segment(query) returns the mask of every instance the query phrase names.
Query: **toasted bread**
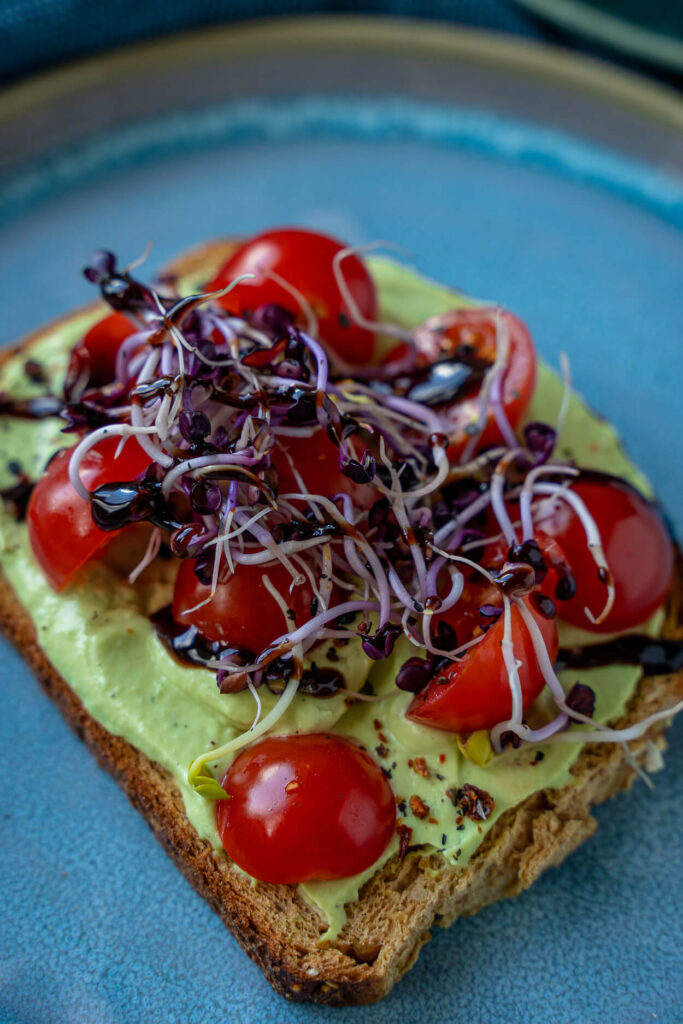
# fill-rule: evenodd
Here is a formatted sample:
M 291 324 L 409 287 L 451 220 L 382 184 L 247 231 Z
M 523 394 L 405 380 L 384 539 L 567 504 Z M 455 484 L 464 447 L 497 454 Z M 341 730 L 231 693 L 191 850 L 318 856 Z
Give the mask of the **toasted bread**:
M 86 742 L 100 764 L 115 777 L 194 888 L 212 905 L 244 950 L 260 966 L 274 989 L 289 999 L 339 1005 L 367 1003 L 382 999 L 414 962 L 434 923 L 444 926 L 503 897 L 515 895 L 528 886 L 548 867 L 557 865 L 597 828 L 590 808 L 632 784 L 634 760 L 645 764 L 654 746 L 664 748 L 665 722 L 657 722 L 644 737 L 629 744 L 630 756 L 620 744 L 587 744 L 570 770 L 574 781 L 563 789 L 542 789 L 502 815 L 464 867 L 452 867 L 437 853 L 412 851 L 402 860 L 395 856 L 363 886 L 358 900 L 348 905 L 346 924 L 335 941 L 319 943 L 327 924 L 321 912 L 308 902 L 297 887 L 261 883 L 256 886 L 223 855 L 200 837 L 185 815 L 182 798 L 170 774 L 123 739 L 111 734 L 95 721 L 43 652 L 30 616 L 4 577 L 0 577 L 0 627 L 17 647 L 79 736 Z M 640 683 L 619 726 L 630 724 L 683 698 L 683 672 L 673 676 L 645 677 Z M 211 276 L 212 269 L 230 252 L 230 243 L 215 243 L 190 252 L 169 269 L 180 277 Z M 668 604 L 664 635 L 683 638 L 683 574 L 680 559 Z M 27 351 L 36 334 L 18 346 Z

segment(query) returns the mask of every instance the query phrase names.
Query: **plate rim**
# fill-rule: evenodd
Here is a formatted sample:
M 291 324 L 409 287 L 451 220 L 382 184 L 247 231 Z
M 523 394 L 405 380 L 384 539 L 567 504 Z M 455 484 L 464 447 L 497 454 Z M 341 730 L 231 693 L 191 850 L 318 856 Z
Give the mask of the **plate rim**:
M 351 51 L 377 49 L 414 56 L 448 58 L 499 67 L 529 78 L 550 81 L 656 120 L 683 135 L 683 100 L 672 88 L 593 57 L 576 54 L 560 46 L 503 33 L 466 27 L 450 22 L 396 17 L 318 15 L 261 19 L 220 24 L 186 32 L 167 34 L 147 41 L 121 46 L 44 71 L 0 90 L 0 126 L 45 103 L 80 91 L 90 83 L 112 82 L 126 76 L 132 68 L 143 68 L 152 75 L 156 67 L 178 58 L 188 64 L 203 59 L 207 51 L 221 53 L 299 46 Z

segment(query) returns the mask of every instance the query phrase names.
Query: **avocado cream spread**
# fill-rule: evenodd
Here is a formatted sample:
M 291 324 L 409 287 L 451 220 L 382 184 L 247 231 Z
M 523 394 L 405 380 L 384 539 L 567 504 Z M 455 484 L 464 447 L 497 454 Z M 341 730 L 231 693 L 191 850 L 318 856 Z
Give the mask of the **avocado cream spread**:
M 170 772 L 182 793 L 188 817 L 200 835 L 221 849 L 214 821 L 214 805 L 187 786 L 186 775 L 189 761 L 213 746 L 220 746 L 250 727 L 254 716 L 254 701 L 250 692 L 220 695 L 213 671 L 179 664 L 160 641 L 148 615 L 169 602 L 174 564 L 167 562 L 161 573 L 148 570 L 134 586 L 110 564 L 94 561 L 59 595 L 52 590 L 32 554 L 25 527 L 5 509 L 0 510 L 1 567 L 33 621 L 43 650 L 95 719 L 110 732 L 123 737 Z M 369 679 L 371 692 L 385 700 L 356 702 L 345 692 L 326 698 L 298 695 L 274 731 L 282 733 L 332 730 L 357 739 L 374 756 L 390 778 L 402 821 L 413 830 L 409 843 L 440 851 L 449 863 L 463 866 L 500 815 L 542 787 L 565 787 L 572 779 L 569 769 L 580 751 L 580 743 L 543 744 L 530 748 L 508 749 L 482 766 L 461 753 L 456 736 L 411 722 L 403 715 L 413 695 L 398 690 L 393 684 L 400 663 L 416 652 L 403 640 L 385 662 L 371 662 L 354 641 L 334 651 L 335 669 L 343 671 L 347 689 L 358 691 Z M 625 456 L 613 429 L 573 395 L 557 448 L 560 457 L 622 476 L 648 494 L 648 483 Z M 386 260 L 368 260 L 378 288 L 382 320 L 409 327 L 465 302 L 456 294 Z M 31 479 L 37 478 L 54 449 L 73 443 L 57 418 L 30 420 L 4 417 L 0 419 L 0 487 L 16 482 L 8 463 L 18 460 Z M 606 722 L 620 716 L 640 676 L 637 666 L 611 665 L 561 674 L 562 684 L 588 683 L 596 694 L 595 722 Z M 89 310 L 59 324 L 32 343 L 31 354 L 53 383 L 62 379 L 70 350 L 102 312 Z M 395 839 L 378 863 L 361 875 L 335 882 L 306 883 L 304 893 L 327 914 L 330 926 L 325 938 L 334 938 L 345 921 L 344 905 L 357 897 L 359 888 L 397 848 Z M 563 389 L 557 377 L 541 363 L 528 419 L 555 423 Z M 0 388 L 22 398 L 43 390 L 25 375 L 26 352 L 7 361 L 0 375 Z M 489 816 L 477 820 L 462 814 L 448 793 L 470 785 L 493 798 Z M 560 645 L 591 642 L 590 635 L 560 624 Z M 657 615 L 644 629 L 656 635 L 662 619 Z M 263 691 L 264 715 L 277 698 Z

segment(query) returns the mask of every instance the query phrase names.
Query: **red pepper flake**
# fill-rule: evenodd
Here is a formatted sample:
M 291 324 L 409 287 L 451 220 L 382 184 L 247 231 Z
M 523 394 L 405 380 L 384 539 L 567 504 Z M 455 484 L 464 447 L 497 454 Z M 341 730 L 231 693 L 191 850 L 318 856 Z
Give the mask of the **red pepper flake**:
M 413 760 L 409 758 L 407 762 L 409 767 L 412 768 L 413 766 Z
M 494 799 L 485 791 L 471 784 L 465 784 L 460 789 L 450 788 L 446 794 L 454 805 L 467 817 L 474 821 L 483 821 L 488 819 L 494 808 Z M 455 820 L 459 825 L 462 818 Z
M 299 790 L 300 786 L 299 782 L 295 780 L 291 780 L 285 787 L 285 792 L 290 793 Z
M 386 744 L 388 743 L 388 739 L 384 733 L 380 731 L 379 733 L 378 731 L 378 739 L 379 739 L 381 743 Z
M 389 756 L 390 751 L 388 747 L 384 743 L 380 743 L 375 749 L 378 756 L 383 759 Z
M 438 819 L 431 817 L 428 819 L 430 824 L 438 825 L 439 822 Z
M 424 778 L 429 778 L 430 774 L 425 758 L 421 757 L 417 757 L 412 762 L 411 766 L 417 774 Z
M 398 835 L 399 843 L 398 857 L 400 861 L 403 860 L 408 850 L 410 842 L 413 832 L 412 828 L 404 824 L 398 824 L 396 830 Z
M 444 764 L 446 760 L 446 756 L 444 753 L 440 753 L 438 758 L 440 763 Z
M 409 800 L 409 805 L 412 812 L 418 819 L 423 819 L 428 817 L 430 810 L 429 806 L 416 794 L 413 794 Z
M 378 719 L 374 719 L 373 724 L 374 729 L 377 731 L 381 730 L 383 726 L 381 721 Z

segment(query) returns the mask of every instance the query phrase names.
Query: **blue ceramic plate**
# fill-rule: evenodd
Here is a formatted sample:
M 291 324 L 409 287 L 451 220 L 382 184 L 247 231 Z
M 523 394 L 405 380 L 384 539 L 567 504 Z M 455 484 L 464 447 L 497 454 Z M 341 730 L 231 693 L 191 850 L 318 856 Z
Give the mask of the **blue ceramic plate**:
M 676 100 L 592 65 L 477 37 L 388 26 L 265 29 L 222 34 L 222 52 L 243 61 L 238 87 L 232 61 L 217 62 L 216 34 L 121 55 L 29 85 L 0 99 L 0 119 L 16 141 L 0 193 L 1 330 L 7 341 L 91 296 L 78 271 L 93 247 L 108 246 L 129 261 L 154 239 L 153 265 L 211 236 L 247 234 L 268 224 L 294 223 L 318 227 L 355 242 L 394 238 L 423 272 L 513 308 L 527 321 L 546 360 L 570 352 L 577 387 L 620 428 L 633 457 L 647 470 L 681 531 L 683 435 L 680 412 L 683 239 L 683 184 L 678 176 L 681 112 Z M 168 859 L 113 781 L 99 770 L 12 649 L 2 644 L 0 708 L 2 912 L 0 916 L 0 1019 L 4 1022 L 87 1022 L 348 1021 L 376 1024 L 401 1021 L 525 1022 L 679 1022 L 683 1000 L 683 813 L 683 728 L 672 729 L 672 750 L 652 792 L 642 785 L 598 811 L 598 835 L 516 901 L 501 903 L 437 936 L 389 998 L 379 1006 L 338 1011 L 287 1004 L 276 995 Z M 649 166 L 633 157 L 648 138 Z M 137 120 L 125 106 L 137 94 Z

